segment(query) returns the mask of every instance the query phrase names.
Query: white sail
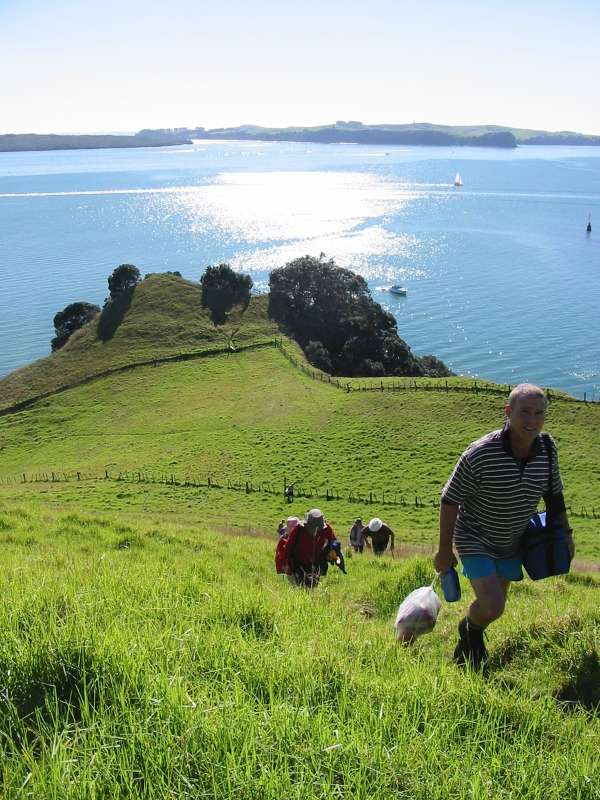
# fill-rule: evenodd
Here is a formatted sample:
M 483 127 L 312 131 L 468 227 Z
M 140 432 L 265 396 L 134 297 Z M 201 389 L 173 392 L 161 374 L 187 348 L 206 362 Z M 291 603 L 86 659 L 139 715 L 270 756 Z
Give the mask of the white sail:
M 463 185 L 462 179 L 460 173 L 457 172 L 455 177 L 454 184 L 454 185 L 458 187 Z

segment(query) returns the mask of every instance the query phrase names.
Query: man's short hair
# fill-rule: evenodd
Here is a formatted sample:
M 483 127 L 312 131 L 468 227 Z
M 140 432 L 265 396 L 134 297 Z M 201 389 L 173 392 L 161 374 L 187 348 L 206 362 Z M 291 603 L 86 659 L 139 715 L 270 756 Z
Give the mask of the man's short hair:
M 514 388 L 510 393 L 507 401 L 511 408 L 514 408 L 519 399 L 531 396 L 543 398 L 546 406 L 547 406 L 547 397 L 542 388 L 534 384 L 528 383 L 521 383 Z

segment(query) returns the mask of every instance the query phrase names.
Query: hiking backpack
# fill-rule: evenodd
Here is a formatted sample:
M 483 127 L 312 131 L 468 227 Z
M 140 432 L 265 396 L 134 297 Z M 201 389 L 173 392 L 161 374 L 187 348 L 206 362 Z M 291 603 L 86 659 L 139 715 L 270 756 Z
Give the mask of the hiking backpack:
M 287 551 L 289 539 L 287 534 L 280 537 L 276 545 L 275 558 L 275 568 L 277 574 L 284 574 L 288 571 L 286 570 L 287 556 Z

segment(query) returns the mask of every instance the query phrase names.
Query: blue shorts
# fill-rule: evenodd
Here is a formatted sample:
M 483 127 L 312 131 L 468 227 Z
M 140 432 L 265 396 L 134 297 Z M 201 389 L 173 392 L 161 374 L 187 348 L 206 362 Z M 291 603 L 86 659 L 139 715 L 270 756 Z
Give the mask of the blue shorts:
M 463 575 L 469 579 L 475 579 L 489 576 L 495 574 L 510 581 L 519 581 L 523 579 L 522 564 L 522 557 L 517 557 L 502 559 L 495 559 L 489 556 L 481 555 L 476 556 L 468 556 L 461 558 Z

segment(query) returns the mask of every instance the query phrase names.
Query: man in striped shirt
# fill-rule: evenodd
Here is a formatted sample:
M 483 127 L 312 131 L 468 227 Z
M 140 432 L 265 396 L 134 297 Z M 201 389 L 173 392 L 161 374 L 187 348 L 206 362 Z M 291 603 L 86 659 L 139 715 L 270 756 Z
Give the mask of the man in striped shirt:
M 461 456 L 443 490 L 440 514 L 440 541 L 434 564 L 436 571 L 442 573 L 458 563 L 453 551 L 454 542 L 462 563 L 463 573 L 470 581 L 476 597 L 459 626 L 459 640 L 454 653 L 456 663 L 462 665 L 469 663 L 477 668 L 485 665 L 488 657 L 483 638 L 484 629 L 503 614 L 510 581 L 522 580 L 521 540 L 529 520 L 543 496 L 549 518 L 566 529 L 571 557 L 574 552 L 572 532 L 567 519 L 555 442 L 549 437 L 540 435 L 546 415 L 547 400 L 541 388 L 531 384 L 521 384 L 511 392 L 505 407 L 506 422 L 502 429 L 489 433 L 470 445 Z

